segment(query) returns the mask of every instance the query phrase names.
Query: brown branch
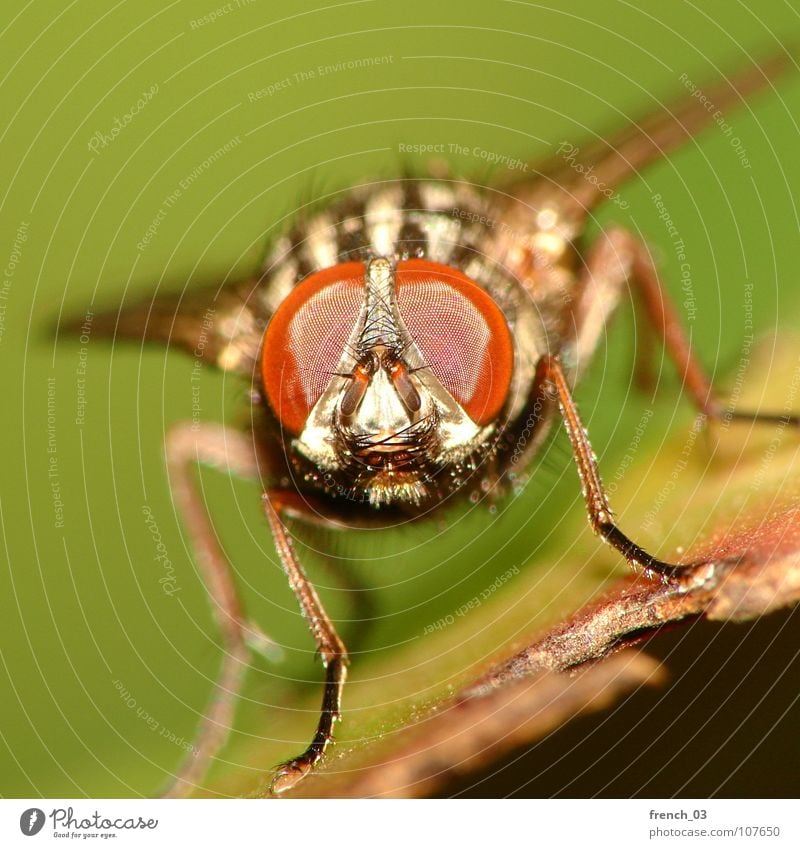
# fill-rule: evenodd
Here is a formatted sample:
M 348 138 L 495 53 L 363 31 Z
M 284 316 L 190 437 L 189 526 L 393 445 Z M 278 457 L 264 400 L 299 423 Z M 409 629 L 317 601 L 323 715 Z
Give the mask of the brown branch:
M 668 626 L 702 617 L 717 621 L 745 621 L 800 601 L 800 509 L 792 507 L 773 514 L 754 527 L 725 535 L 693 552 L 693 563 L 680 578 L 665 584 L 632 577 L 621 581 L 600 601 L 589 605 L 535 643 L 491 668 L 448 702 L 380 744 L 332 763 L 298 794 L 343 797 L 418 797 L 430 794 L 453 775 L 468 773 L 518 746 L 538 739 L 580 713 L 606 707 L 623 693 L 645 683 L 654 684 L 662 679 L 655 662 L 641 653 L 611 654 Z
M 609 654 L 618 648 L 650 635 L 665 626 L 700 616 L 716 621 L 745 621 L 800 601 L 800 510 L 794 506 L 772 516 L 753 529 L 726 536 L 721 541 L 707 543 L 705 551 L 695 551 L 695 565 L 687 566 L 686 574 L 665 584 L 646 582 L 639 578 L 624 579 L 603 599 L 582 609 L 573 617 L 553 630 L 543 639 L 493 668 L 461 693 L 460 698 L 475 697 L 507 682 L 545 670 L 562 671 Z
M 659 664 L 643 653 L 629 652 L 571 675 L 544 672 L 527 679 L 513 681 L 482 697 L 449 702 L 398 733 L 390 745 L 378 746 L 379 755 L 371 748 L 370 757 L 360 768 L 348 761 L 349 771 L 336 771 L 337 763 L 308 782 L 299 795 L 322 797 L 426 797 L 453 777 L 469 773 L 522 745 L 539 739 L 578 715 L 606 708 L 623 694 L 642 685 L 656 685 L 664 680 Z

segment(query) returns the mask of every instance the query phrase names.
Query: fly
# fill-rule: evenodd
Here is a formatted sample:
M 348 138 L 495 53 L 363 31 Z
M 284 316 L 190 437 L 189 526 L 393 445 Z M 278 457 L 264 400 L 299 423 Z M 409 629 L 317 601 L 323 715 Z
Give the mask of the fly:
M 572 393 L 628 286 L 632 288 L 676 368 L 689 398 L 709 419 L 798 422 L 798 417 L 727 410 L 716 396 L 693 351 L 644 241 L 628 230 L 612 226 L 590 245 L 584 233 L 589 214 L 630 176 L 689 140 L 714 119 L 700 99 L 688 97 L 566 160 L 558 157 L 533 170 L 535 177 L 484 192 L 463 181 L 404 178 L 354 189 L 322 212 L 301 220 L 274 244 L 264 266 L 251 278 L 181 297 L 159 296 L 141 305 L 95 316 L 93 333 L 156 340 L 180 347 L 249 382 L 257 400 L 248 432 L 207 424 L 176 424 L 169 431 L 165 447 L 171 484 L 190 536 L 226 647 L 216 692 L 202 720 L 195 747 L 168 794 L 184 794 L 200 779 L 225 737 L 253 635 L 230 570 L 220 550 L 193 479 L 193 464 L 202 463 L 265 482 L 262 505 L 280 560 L 306 618 L 325 669 L 324 695 L 316 731 L 307 749 L 278 768 L 270 786 L 276 794 L 292 788 L 316 767 L 331 741 L 348 667 L 347 650 L 296 555 L 283 521 L 288 516 L 335 528 L 428 514 L 483 487 L 500 494 L 509 488 L 509 472 L 528 468 L 555 418 L 566 427 L 593 531 L 652 579 L 670 580 L 682 567 L 659 559 L 631 540 L 616 523 Z M 784 55 L 708 88 L 706 99 L 723 111 L 767 85 L 791 63 Z

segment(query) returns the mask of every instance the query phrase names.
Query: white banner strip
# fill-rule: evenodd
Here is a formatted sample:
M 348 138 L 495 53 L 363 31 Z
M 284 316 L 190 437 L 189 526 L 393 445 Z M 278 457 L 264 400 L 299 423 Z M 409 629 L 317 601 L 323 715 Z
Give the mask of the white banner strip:
M 282 843 L 293 848 L 340 848 L 453 845 L 492 848 L 500 844 L 531 846 L 584 846 L 588 848 L 640 848 L 646 846 L 800 846 L 797 800 L 431 800 L 411 801 L 371 800 L 73 800 L 0 799 L 0 846 L 52 844 L 51 840 L 149 846 L 274 846 Z

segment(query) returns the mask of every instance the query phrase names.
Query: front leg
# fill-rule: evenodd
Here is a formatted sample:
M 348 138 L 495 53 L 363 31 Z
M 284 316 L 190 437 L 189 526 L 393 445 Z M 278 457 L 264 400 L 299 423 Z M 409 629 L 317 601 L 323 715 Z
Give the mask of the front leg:
M 257 626 L 246 619 L 231 567 L 220 546 L 195 480 L 194 465 L 203 464 L 247 478 L 259 478 L 259 465 L 252 440 L 242 433 L 219 425 L 205 424 L 198 426 L 183 422 L 172 427 L 166 440 L 166 460 L 173 496 L 189 535 L 198 567 L 223 639 L 223 659 L 215 687 L 215 693 L 201 719 L 193 750 L 161 793 L 161 797 L 182 797 L 190 794 L 206 773 L 214 757 L 225 742 L 231 728 L 237 699 L 248 664 L 251 649 L 276 648 Z
M 220 546 L 194 478 L 193 466 L 201 464 L 248 479 L 262 479 L 260 457 L 251 436 L 219 425 L 181 423 L 171 429 L 166 442 L 167 465 L 174 498 L 190 536 L 198 566 L 223 638 L 224 652 L 215 693 L 202 717 L 196 737 L 194 750 L 162 793 L 163 798 L 186 796 L 196 787 L 227 738 L 251 649 L 277 649 L 259 628 L 246 618 L 231 567 Z M 344 526 L 324 504 L 312 503 L 297 492 L 268 489 L 263 496 L 266 515 L 281 563 L 308 622 L 326 669 L 326 679 L 321 714 L 315 736 L 304 754 L 280 766 L 270 788 L 278 794 L 292 788 L 318 763 L 332 737 L 333 726 L 340 713 L 341 692 L 346 677 L 347 655 L 345 647 L 297 558 L 280 516 L 291 516 L 328 529 L 338 529 Z
M 728 409 L 720 402 L 704 369 L 694 354 L 690 340 L 682 325 L 677 311 L 661 281 L 647 245 L 636 235 L 622 228 L 611 228 L 590 247 L 580 285 L 581 296 L 572 312 L 575 329 L 575 343 L 564 351 L 568 359 L 574 362 L 579 372 L 588 362 L 600 338 L 607 330 L 607 323 L 628 284 L 638 296 L 642 310 L 679 374 L 683 389 L 699 411 L 712 420 L 778 423 L 795 427 L 800 426 L 800 416 L 794 415 Z
M 322 758 L 333 735 L 334 722 L 340 718 L 341 696 L 346 677 L 348 659 L 346 650 L 314 587 L 308 579 L 295 553 L 292 542 L 281 519 L 281 512 L 298 509 L 298 499 L 293 492 L 284 493 L 279 490 L 269 490 L 263 495 L 264 508 L 275 542 L 279 558 L 316 642 L 326 673 L 325 683 L 320 716 L 316 732 L 309 746 L 303 753 L 280 766 L 271 784 L 271 791 L 277 795 L 292 788 L 309 773 Z
M 562 367 L 557 358 L 552 356 L 543 356 L 537 365 L 537 382 L 553 391 L 557 400 L 571 444 L 581 483 L 591 526 L 595 532 L 608 544 L 620 552 L 631 565 L 642 568 L 646 575 L 658 574 L 667 577 L 679 574 L 686 566 L 662 561 L 643 550 L 625 535 L 616 523 L 601 480 L 595 457 L 586 431 L 580 418 Z

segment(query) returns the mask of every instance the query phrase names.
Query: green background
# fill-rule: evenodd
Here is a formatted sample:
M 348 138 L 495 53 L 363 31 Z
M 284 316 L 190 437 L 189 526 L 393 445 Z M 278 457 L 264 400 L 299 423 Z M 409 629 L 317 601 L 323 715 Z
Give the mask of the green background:
M 135 299 L 138 295 L 252 270 L 266 240 L 301 204 L 354 182 L 425 164 L 398 152 L 398 144 L 457 143 L 527 159 L 550 155 L 562 139 L 579 145 L 682 92 L 681 74 L 699 84 L 799 36 L 797 3 L 679 2 L 373 2 L 94 2 L 36 2 L 4 12 L 0 25 L 0 267 L 7 269 L 18 227 L 27 223 L 27 237 L 7 288 L 2 339 L 2 498 L 0 794 L 16 796 L 152 796 L 183 753 L 119 698 L 117 679 L 159 727 L 189 741 L 220 661 L 218 636 L 170 495 L 161 451 L 168 424 L 192 416 L 191 360 L 175 351 L 90 339 L 86 360 L 85 419 L 76 424 L 80 342 L 51 333 L 56 318 Z M 795 329 L 800 302 L 797 194 L 800 189 L 800 73 L 727 115 L 753 166 L 744 170 L 729 140 L 716 126 L 621 189 L 629 209 L 603 208 L 591 228 L 613 221 L 633 226 L 655 246 L 669 288 L 680 302 L 680 264 L 650 195 L 659 191 L 687 246 L 697 312 L 691 331 L 697 350 L 713 375 L 730 375 L 739 361 L 746 316 L 745 286 L 753 282 L 753 325 L 758 333 Z M 367 593 L 373 624 L 361 637 L 347 621 L 341 627 L 355 648 L 354 668 L 376 669 L 422 640 L 425 626 L 455 611 L 513 565 L 522 575 L 506 591 L 531 603 L 516 613 L 521 633 L 543 609 L 556 618 L 598 588 L 618 560 L 588 539 L 577 485 L 563 440 L 557 438 L 525 492 L 490 511 L 462 507 L 446 520 L 390 533 L 331 537 L 298 529 L 304 559 L 337 617 L 351 617 L 336 569 L 326 569 L 321 551 L 334 553 Z M 311 640 L 272 552 L 254 485 L 204 471 L 204 491 L 252 616 L 284 646 L 284 660 L 254 659 L 231 742 L 217 771 L 238 791 L 252 790 L 267 766 L 296 752 L 313 721 L 310 711 L 321 693 Z M 658 452 L 664 437 L 691 424 L 693 414 L 668 366 L 657 359 L 658 393 L 647 399 L 633 389 L 634 320 L 626 309 L 577 394 L 597 452 L 612 479 L 646 407 L 654 410 L 639 457 Z M 489 631 L 469 655 L 419 672 L 408 700 L 388 683 L 381 717 L 431 699 L 473 661 L 501 650 L 507 639 Z M 202 379 L 203 418 L 234 423 L 246 406 L 246 386 L 207 370 Z M 167 196 L 214 151 L 236 138 L 240 141 L 182 192 L 143 251 L 137 247 Z M 168 598 L 158 581 L 164 575 L 141 512 L 150 507 L 175 570 L 179 594 Z M 92 152 L 89 139 L 112 128 L 153 84 L 159 90 L 112 142 Z M 453 173 L 485 180 L 486 165 L 475 156 L 446 155 Z M 356 738 L 360 727 L 377 727 L 366 696 L 341 731 Z M 371 68 L 301 75 L 320 67 L 367 57 L 392 57 Z M 54 444 L 65 526 L 57 528 L 48 469 Z M 657 526 L 638 538 L 655 548 L 671 527 Z M 47 380 L 54 380 L 54 429 L 48 435 Z M 288 79 L 280 89 L 253 102 L 248 95 Z M 487 795 L 510 791 L 508 786 L 481 785 Z

